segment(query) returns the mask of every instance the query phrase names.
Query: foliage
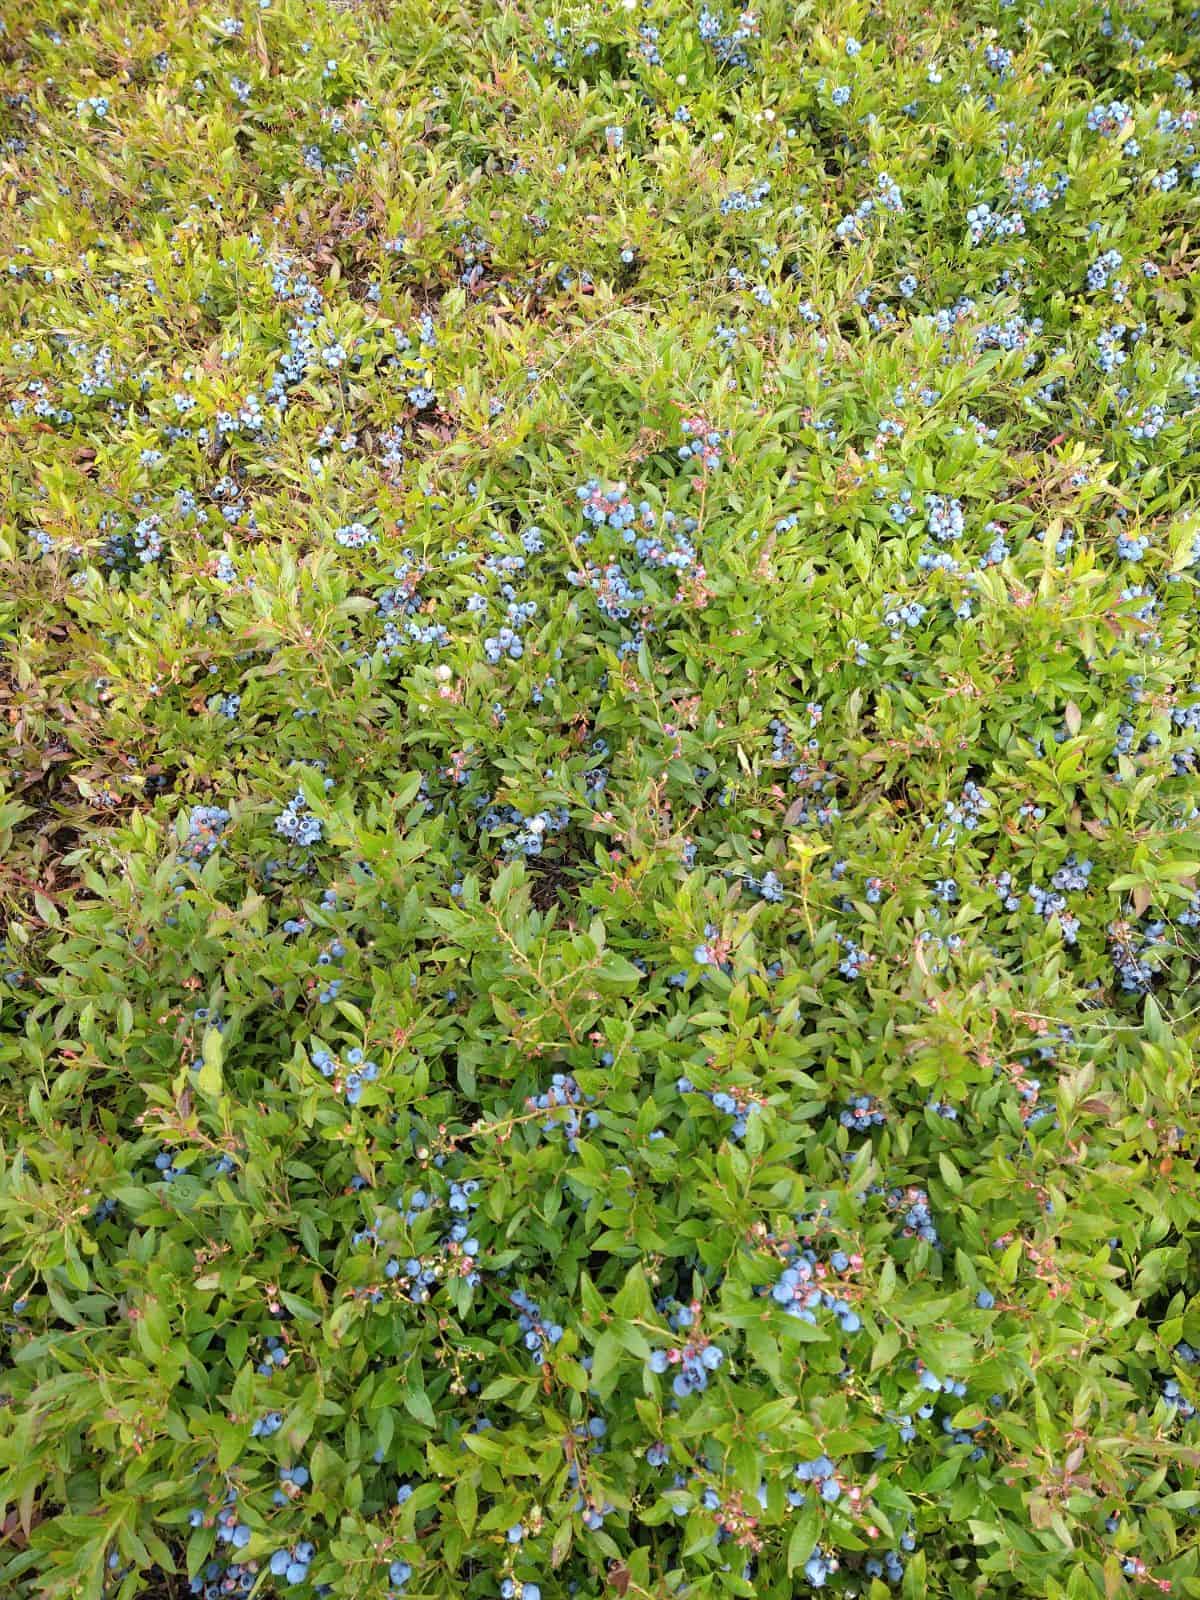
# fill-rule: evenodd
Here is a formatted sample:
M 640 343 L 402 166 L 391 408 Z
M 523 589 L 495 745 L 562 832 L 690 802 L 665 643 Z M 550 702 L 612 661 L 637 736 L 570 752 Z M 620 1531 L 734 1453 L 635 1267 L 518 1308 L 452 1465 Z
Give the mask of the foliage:
M 1200 1595 L 1197 994 L 1200 473 L 1198 14 L 1186 4 L 765 4 L 754 13 L 645 4 L 193 4 L 28 0 L 2 34 L 0 732 L 0 1589 L 15 1597 L 256 1594 L 540 1600 L 671 1597 Z

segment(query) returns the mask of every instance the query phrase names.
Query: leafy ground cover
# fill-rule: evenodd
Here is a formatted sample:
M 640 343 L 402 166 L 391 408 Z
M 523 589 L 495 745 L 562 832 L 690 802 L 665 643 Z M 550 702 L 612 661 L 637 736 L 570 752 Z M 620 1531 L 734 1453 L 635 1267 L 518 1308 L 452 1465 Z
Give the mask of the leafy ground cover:
M 752 12 L 642 4 L 32 2 L 0 34 L 0 854 L 0 1589 L 14 1597 L 313 1595 L 511 1600 L 1199 1595 L 1200 1200 L 1197 1087 L 1200 361 L 1200 15 L 1187 5 L 767 3 Z

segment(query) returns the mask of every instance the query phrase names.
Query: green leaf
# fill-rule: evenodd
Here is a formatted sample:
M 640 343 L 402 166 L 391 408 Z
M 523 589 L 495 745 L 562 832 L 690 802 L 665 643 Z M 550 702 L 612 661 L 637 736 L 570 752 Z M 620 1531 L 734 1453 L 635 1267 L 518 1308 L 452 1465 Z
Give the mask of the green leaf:
M 455 1485 L 454 1500 L 456 1514 L 465 1533 L 470 1534 L 474 1529 L 477 1513 L 477 1502 L 476 1479 L 472 1472 L 460 1477 Z
M 557 1569 L 566 1558 L 571 1548 L 573 1537 L 572 1521 L 568 1518 L 557 1527 L 551 1544 L 550 1557 L 550 1565 L 552 1569 Z
M 962 1178 L 954 1164 L 943 1152 L 938 1154 L 938 1165 L 940 1174 L 948 1189 L 955 1195 L 962 1193 L 963 1183 Z
M 409 1386 L 405 1389 L 402 1402 L 405 1408 L 413 1418 L 431 1429 L 436 1426 L 436 1415 L 426 1392 L 422 1389 Z
M 887 1366 L 899 1352 L 902 1341 L 899 1331 L 893 1327 L 885 1330 L 873 1344 L 870 1362 L 870 1371 L 873 1373 Z
M 598 1339 L 594 1348 L 591 1375 L 592 1385 L 602 1399 L 610 1393 L 613 1385 L 615 1371 L 622 1357 L 622 1344 L 614 1332 L 605 1330 Z
M 197 1087 L 200 1093 L 210 1098 L 217 1098 L 223 1091 L 223 1077 L 224 1041 L 221 1032 L 214 1028 L 206 1028 L 202 1043 L 202 1062 L 197 1077 Z
M 787 1571 L 789 1576 L 805 1565 L 816 1546 L 820 1529 L 820 1514 L 815 1504 L 806 1502 L 800 1510 L 788 1540 L 786 1558 Z

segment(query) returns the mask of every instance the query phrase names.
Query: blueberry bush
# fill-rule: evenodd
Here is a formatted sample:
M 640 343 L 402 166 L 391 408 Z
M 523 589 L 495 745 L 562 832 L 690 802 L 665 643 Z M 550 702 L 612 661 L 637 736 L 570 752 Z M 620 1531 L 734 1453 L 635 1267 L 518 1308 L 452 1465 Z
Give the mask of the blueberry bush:
M 1200 1596 L 1200 1096 L 1192 1063 L 1200 1010 L 1200 17 L 1191 0 L 832 1 L 756 7 L 436 0 L 25 0 L 0 32 L 0 1588 L 15 1599 L 260 1596 L 467 1600 Z

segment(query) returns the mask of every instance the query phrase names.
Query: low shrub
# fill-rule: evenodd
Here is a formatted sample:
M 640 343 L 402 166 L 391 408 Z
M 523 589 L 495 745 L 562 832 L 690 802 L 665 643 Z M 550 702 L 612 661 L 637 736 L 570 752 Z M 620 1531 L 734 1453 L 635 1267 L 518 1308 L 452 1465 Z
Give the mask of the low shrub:
M 1199 1595 L 1197 1030 L 1200 426 L 1197 14 L 1182 3 L 762 6 L 380 4 L 29 2 L 3 32 L 0 598 L 0 1588 L 13 1598 L 266 1595 L 497 1600 L 1046 1596 Z

